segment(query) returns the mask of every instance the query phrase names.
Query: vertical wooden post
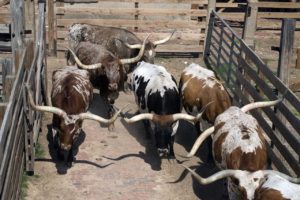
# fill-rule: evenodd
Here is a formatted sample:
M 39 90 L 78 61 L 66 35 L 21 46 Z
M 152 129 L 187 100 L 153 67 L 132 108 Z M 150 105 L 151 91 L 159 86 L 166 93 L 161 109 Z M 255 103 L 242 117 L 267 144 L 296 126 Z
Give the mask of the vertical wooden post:
M 258 13 L 257 0 L 248 0 L 245 16 L 245 20 L 244 18 L 245 23 L 243 31 L 242 37 L 249 46 L 253 49 L 255 48 L 254 39 L 255 34 L 257 26 L 257 15 Z
M 34 0 L 25 0 L 25 29 L 31 31 L 31 34 L 26 34 L 26 38 L 31 38 L 35 41 L 36 34 L 35 23 L 35 7 Z
M 289 83 L 289 74 L 293 51 L 294 36 L 295 26 L 295 19 L 283 19 L 282 27 L 281 31 L 282 31 L 281 35 L 280 48 L 280 54 L 279 58 L 277 74 L 284 84 L 288 87 Z
M 54 41 L 55 43 L 54 45 L 57 49 L 58 44 L 57 46 L 57 31 L 58 33 L 57 21 L 58 19 L 62 19 L 64 16 L 63 14 L 57 15 L 55 13 L 55 18 L 57 18 L 53 20 L 55 20 L 54 37 Z M 57 0 L 55 6 L 58 7 L 64 7 L 64 0 L 59 0 L 58 2 Z M 57 50 L 56 48 L 56 53 L 57 57 L 62 58 L 63 58 L 65 54 L 60 52 L 58 53 L 57 54 Z
M 204 43 L 204 47 L 208 46 L 206 45 L 208 32 L 206 31 L 208 31 L 208 27 L 210 22 L 211 11 L 214 10 L 215 10 L 216 4 L 216 0 L 209 0 L 208 2 L 207 9 L 206 22 L 205 37 Z M 212 24 L 211 24 L 212 26 L 214 25 Z
M 296 25 L 295 19 L 283 19 L 282 22 L 281 35 L 280 44 L 280 48 L 278 66 L 277 75 L 286 86 L 289 87 L 289 77 L 290 67 L 292 59 L 293 47 L 294 39 L 295 23 Z M 284 124 L 288 123 L 287 122 L 286 118 L 280 113 L 276 113 L 280 121 Z M 283 145 L 285 143 L 283 137 L 279 132 L 275 131 L 275 133 L 277 133 L 278 138 L 282 141 Z M 277 124 L 273 124 L 275 129 Z M 286 102 L 284 99 L 283 103 L 286 104 Z M 282 94 L 278 96 L 281 98 Z
M 138 7 L 139 9 L 139 2 L 134 2 L 136 10 Z M 135 26 L 134 29 L 134 31 L 138 31 L 138 26 Z M 138 14 L 135 15 L 135 19 L 137 22 L 138 18 Z
M 296 63 L 296 68 L 299 69 L 300 69 L 300 47 L 298 47 L 296 51 L 297 58 Z
M 11 38 L 13 59 L 12 58 L 13 66 L 13 72 L 15 75 L 19 67 L 19 62 L 21 58 L 24 47 L 24 38 L 25 24 L 24 19 L 25 21 L 24 12 L 24 1 L 22 0 L 12 0 L 10 1 L 10 5 L 12 20 L 12 30 L 11 34 L 12 40 Z
M 55 28 L 55 20 L 54 5 L 54 1 L 50 0 L 48 0 L 48 49 L 49 55 L 56 56 L 56 45 Z

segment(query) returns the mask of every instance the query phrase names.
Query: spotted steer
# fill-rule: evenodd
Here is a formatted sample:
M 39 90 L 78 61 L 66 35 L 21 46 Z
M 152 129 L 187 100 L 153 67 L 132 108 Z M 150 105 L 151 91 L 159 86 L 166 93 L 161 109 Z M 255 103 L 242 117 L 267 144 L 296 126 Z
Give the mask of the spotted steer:
M 244 107 L 240 108 L 232 106 L 217 117 L 213 126 L 202 133 L 198 138 L 188 156 L 189 157 L 193 156 L 204 140 L 213 133 L 212 153 L 216 164 L 220 169 L 233 169 L 246 170 L 252 172 L 259 170 L 265 169 L 267 165 L 267 149 L 265 140 L 261 129 L 256 119 L 246 112 L 252 109 L 261 107 L 272 106 L 282 101 L 282 99 L 274 101 L 257 102 L 246 105 Z M 238 186 L 238 181 L 234 179 L 228 178 L 228 191 L 230 199 L 237 199 L 241 198 L 241 192 Z

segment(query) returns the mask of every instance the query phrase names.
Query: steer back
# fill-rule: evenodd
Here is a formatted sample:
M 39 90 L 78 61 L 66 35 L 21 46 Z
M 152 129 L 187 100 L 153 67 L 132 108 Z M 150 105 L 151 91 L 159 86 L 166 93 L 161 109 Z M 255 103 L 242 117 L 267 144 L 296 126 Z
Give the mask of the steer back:
M 141 113 L 154 113 L 160 115 L 167 115 L 181 112 L 180 111 L 180 100 L 178 91 L 175 79 L 172 75 L 168 73 L 164 67 L 151 64 L 143 62 L 141 62 L 137 68 L 133 71 L 132 76 L 132 86 L 134 93 L 136 102 L 139 107 Z M 154 127 L 155 139 L 158 150 L 162 152 L 173 154 L 173 137 L 177 130 L 178 126 L 178 121 L 170 123 L 151 123 Z
M 256 119 L 249 114 L 242 112 L 240 108 L 232 106 L 227 110 L 216 118 L 215 125 L 215 133 L 213 139 L 213 153 L 216 163 L 220 169 L 238 169 L 252 171 L 260 170 L 265 168 L 267 163 L 267 157 L 266 142 L 262 133 L 262 131 Z
M 192 63 L 184 69 L 181 75 L 179 86 L 179 90 L 182 101 L 183 106 L 187 113 L 191 114 L 195 113 L 199 113 L 202 108 L 209 103 L 211 104 L 205 109 L 203 115 L 203 119 L 207 120 L 208 122 L 213 123 L 218 115 L 222 113 L 231 106 L 231 102 L 229 96 L 227 92 L 221 83 L 217 80 L 213 71 L 209 70 L 198 65 L 194 63 Z
M 55 114 L 53 116 L 53 128 L 58 131 L 60 147 L 63 150 L 70 150 L 72 146 L 74 140 L 78 135 L 80 131 L 82 123 L 82 121 L 76 114 L 86 112 L 92 99 L 93 92 L 93 88 L 89 80 L 89 75 L 87 71 L 78 69 L 74 66 L 59 69 L 53 72 L 52 80 L 53 84 L 51 95 L 52 105 L 65 111 L 69 116 L 65 119 Z
M 262 131 L 256 119 L 250 115 L 243 112 L 240 108 L 232 106 L 227 110 L 216 118 L 215 123 L 215 134 L 213 138 L 213 154 L 215 162 L 220 169 L 235 169 L 246 170 L 251 172 L 263 169 L 265 169 L 267 165 L 267 155 L 266 142 L 262 133 Z M 244 191 L 238 187 L 238 180 L 233 178 L 228 180 L 228 191 L 230 199 L 235 199 L 240 197 Z

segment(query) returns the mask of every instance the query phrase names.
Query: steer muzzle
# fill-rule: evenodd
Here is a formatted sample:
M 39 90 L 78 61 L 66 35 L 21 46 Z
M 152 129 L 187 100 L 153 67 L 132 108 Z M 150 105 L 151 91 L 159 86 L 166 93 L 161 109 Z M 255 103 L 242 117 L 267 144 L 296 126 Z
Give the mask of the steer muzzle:
M 117 91 L 118 89 L 118 84 L 116 83 L 111 83 L 108 85 L 108 89 L 111 91 Z
M 169 149 L 167 148 L 157 148 L 158 153 L 159 157 L 167 157 L 170 153 Z

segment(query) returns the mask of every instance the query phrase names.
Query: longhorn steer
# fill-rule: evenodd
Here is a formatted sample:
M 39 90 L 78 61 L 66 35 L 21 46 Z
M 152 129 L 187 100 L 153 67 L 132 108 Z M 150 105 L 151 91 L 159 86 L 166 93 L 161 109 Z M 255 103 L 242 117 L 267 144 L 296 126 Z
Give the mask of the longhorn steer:
M 184 119 L 192 121 L 197 120 L 201 117 L 201 113 L 196 117 L 181 113 L 180 99 L 175 79 L 172 75 L 168 73 L 164 67 L 144 62 L 141 62 L 132 74 L 131 82 L 135 97 L 136 102 L 139 107 L 139 109 L 142 114 L 135 116 L 130 119 L 125 118 L 125 121 L 129 123 L 135 122 L 139 120 L 143 120 L 147 134 L 150 135 L 150 123 L 148 120 L 152 121 L 154 129 L 155 140 L 159 155 L 162 156 L 174 157 L 173 145 L 174 143 L 174 136 L 178 127 L 178 119 Z
M 252 109 L 261 107 L 272 106 L 283 100 L 279 100 L 266 102 L 260 102 L 252 103 L 240 108 L 232 106 L 217 117 L 213 126 L 202 133 L 197 140 L 188 156 L 189 157 L 193 156 L 201 144 L 207 137 L 213 133 L 213 156 L 217 166 L 221 169 L 235 169 L 246 170 L 251 172 L 263 169 L 265 169 L 267 165 L 267 152 L 266 143 L 261 129 L 256 119 L 246 112 Z M 240 195 L 237 189 L 237 185 L 230 179 L 228 179 L 228 190 L 230 199 L 236 199 Z
M 119 89 L 124 83 L 125 76 L 127 77 L 122 66 L 123 64 L 135 62 L 139 60 L 142 56 L 145 48 L 145 44 L 149 36 L 143 41 L 143 46 L 140 50 L 139 54 L 135 58 L 123 59 L 119 59 L 101 45 L 94 44 L 89 42 L 80 42 L 76 48 L 75 53 L 70 49 L 69 49 L 73 56 L 78 66 L 84 69 L 89 70 L 90 74 L 90 79 L 94 87 L 99 88 L 100 94 L 103 98 L 109 107 L 108 109 L 109 117 L 112 117 L 114 113 L 113 105 L 115 101 L 119 95 Z M 110 132 L 114 130 L 114 125 L 110 124 L 109 128 Z
M 35 105 L 32 95 L 28 88 L 28 92 L 29 102 L 33 109 L 40 111 L 49 112 L 53 113 L 53 120 L 52 127 L 58 134 L 59 154 L 63 154 L 64 161 L 69 167 L 73 160 L 73 144 L 80 132 L 82 127 L 82 123 L 84 119 L 90 119 L 109 124 L 114 122 L 121 111 L 115 114 L 112 118 L 108 120 L 93 114 L 86 112 L 92 99 L 92 86 L 89 80 L 89 76 L 87 71 L 78 69 L 74 66 L 70 66 L 54 71 L 52 79 L 53 83 L 51 94 L 51 99 L 53 107 L 51 106 L 41 106 Z
M 194 114 L 199 112 L 205 105 L 209 105 L 205 110 L 203 114 L 203 119 L 209 123 L 213 123 L 218 115 L 222 113 L 231 106 L 231 102 L 229 96 L 227 92 L 223 86 L 217 79 L 213 71 L 209 70 L 198 65 L 194 63 L 192 63 L 184 69 L 181 75 L 179 86 L 179 90 L 182 103 L 185 110 L 188 114 Z M 207 142 L 208 148 L 208 159 L 212 159 L 211 150 L 212 142 L 210 137 Z M 200 131 L 200 120 L 195 125 L 197 131 Z
M 300 200 L 300 178 L 293 178 L 286 175 L 277 171 L 269 170 L 261 170 L 253 172 L 244 171 L 240 170 L 224 170 L 216 173 L 207 178 L 203 178 L 195 172 L 189 168 L 183 165 L 196 179 L 200 183 L 205 185 L 226 177 L 231 177 L 237 180 L 242 194 L 242 199 L 253 200 L 287 200 L 285 199 L 294 200 Z
M 69 29 L 69 33 L 68 37 L 70 46 L 75 49 L 78 44 L 82 41 L 88 41 L 92 43 L 99 44 L 103 45 L 109 51 L 119 58 L 127 58 L 136 56 L 138 53 L 138 49 L 142 48 L 142 41 L 133 33 L 127 30 L 122 28 L 112 27 L 108 27 L 85 24 L 73 24 Z M 155 51 L 156 46 L 164 43 L 168 41 L 172 36 L 174 32 L 171 35 L 161 40 L 152 42 L 148 41 L 146 44 L 145 51 L 141 59 L 146 62 L 154 63 Z M 137 62 L 131 65 L 131 67 L 126 69 L 127 72 L 131 71 L 136 66 Z M 126 46 L 125 43 L 131 44 Z M 117 41 L 119 40 L 124 42 Z

